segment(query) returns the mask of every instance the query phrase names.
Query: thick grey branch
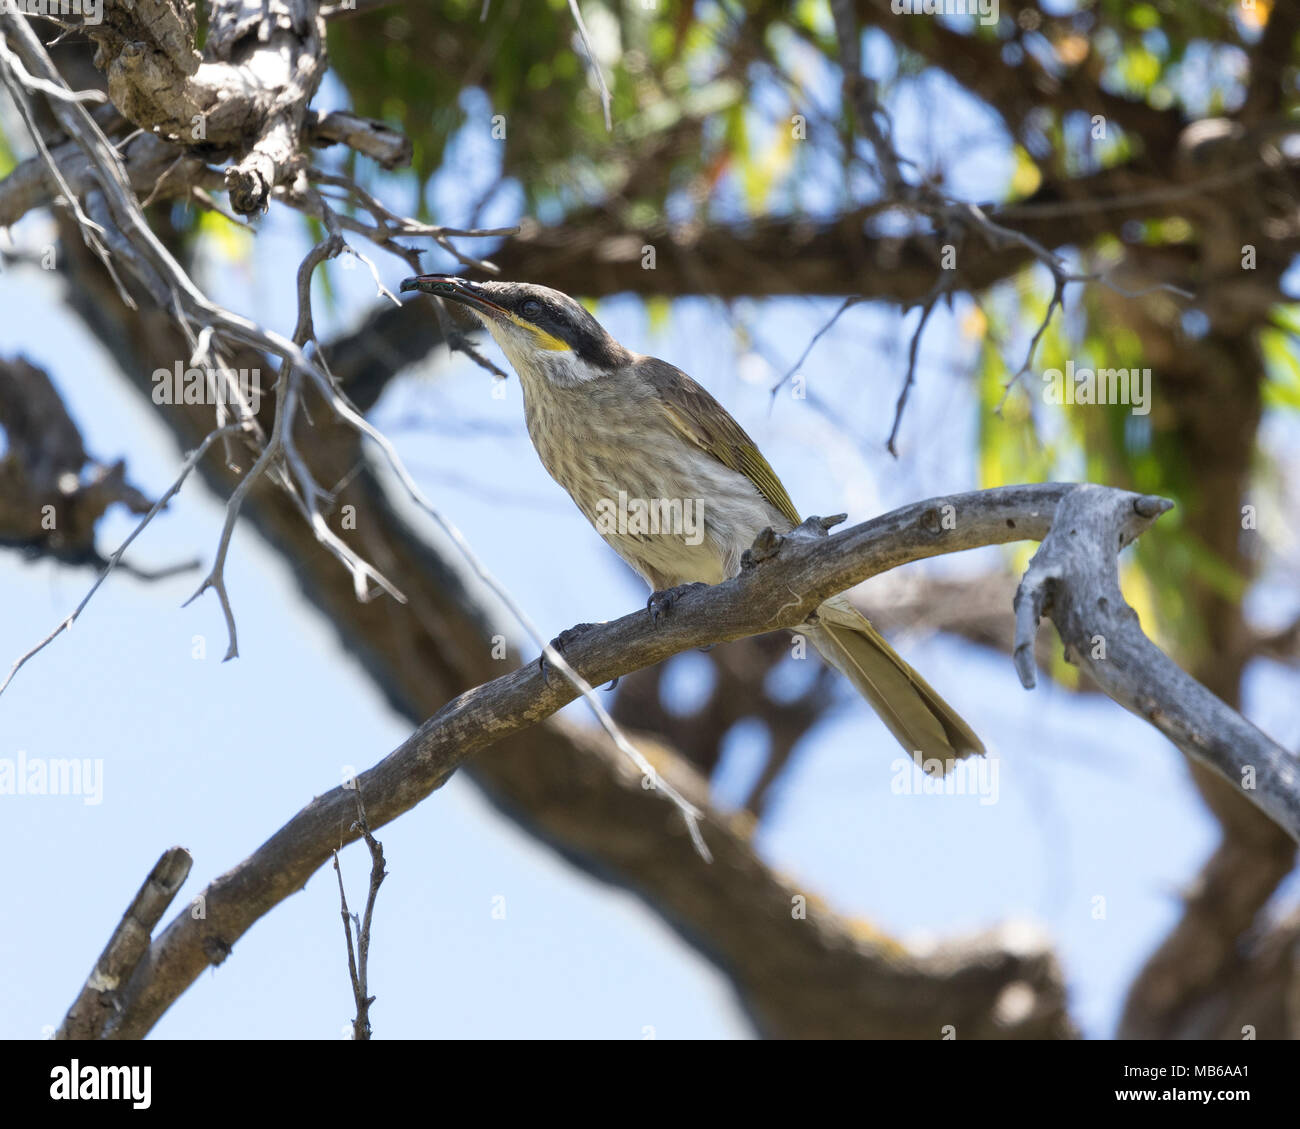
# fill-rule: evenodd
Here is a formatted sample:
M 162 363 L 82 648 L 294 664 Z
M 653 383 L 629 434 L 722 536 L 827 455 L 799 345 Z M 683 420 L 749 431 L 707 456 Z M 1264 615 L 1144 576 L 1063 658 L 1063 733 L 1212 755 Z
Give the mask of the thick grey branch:
M 299 162 L 299 141 L 308 108 L 326 69 L 323 22 L 311 0 L 220 0 L 212 6 L 211 24 L 202 60 L 193 49 L 195 28 L 191 8 L 171 0 L 144 0 L 134 5 L 108 6 L 104 23 L 88 32 L 97 43 L 96 65 L 105 71 L 110 97 L 137 127 L 186 146 L 232 152 L 237 160 L 224 174 L 233 210 L 243 215 L 266 210 L 272 189 L 292 174 Z
M 1189 756 L 1219 773 L 1293 837 L 1300 840 L 1300 761 L 1177 666 L 1145 636 L 1133 609 L 1126 603 L 1120 589 L 1116 554 L 1171 506 L 1166 500 L 1083 484 L 1062 499 L 1050 532 L 1031 562 L 1017 596 L 1017 667 L 1026 686 L 1033 686 L 1032 649 L 1038 618 L 1045 612 L 1055 623 L 1070 660 L 1085 669 L 1108 696 L 1160 730 Z
M 113 992 L 130 977 L 148 947 L 152 931 L 189 875 L 193 859 L 185 848 L 173 847 L 163 854 L 131 903 L 96 963 L 86 983 L 56 1033 L 58 1039 L 91 1039 L 99 1037 L 112 1010 Z
M 984 545 L 1047 537 L 1067 497 L 1083 500 L 1064 510 L 1068 522 L 1081 506 L 1133 511 L 1137 496 L 1121 491 L 1063 483 L 1002 488 L 935 499 L 909 506 L 826 538 L 787 539 L 765 561 L 721 585 L 688 593 L 657 627 L 643 611 L 592 629 L 571 645 L 566 657 L 588 682 L 600 683 L 693 648 L 801 623 L 825 598 L 884 570 L 927 557 Z M 201 922 L 181 914 L 155 942 L 148 960 L 122 995 L 120 1018 L 107 1033 L 111 1037 L 141 1037 L 208 964 L 220 962 L 240 935 L 279 901 L 301 887 L 339 844 L 358 837 L 353 822 L 356 795 L 342 786 L 315 799 L 243 863 L 215 880 L 205 893 L 209 916 Z M 454 698 L 393 753 L 357 779 L 372 826 L 378 828 L 425 798 L 476 752 L 547 717 L 577 695 L 569 682 L 545 680 L 534 663 Z M 704 830 L 717 834 L 717 817 L 707 816 Z M 674 821 L 668 834 L 686 834 Z M 662 802 L 647 792 L 645 803 Z M 1269 742 L 1256 732 L 1255 745 Z

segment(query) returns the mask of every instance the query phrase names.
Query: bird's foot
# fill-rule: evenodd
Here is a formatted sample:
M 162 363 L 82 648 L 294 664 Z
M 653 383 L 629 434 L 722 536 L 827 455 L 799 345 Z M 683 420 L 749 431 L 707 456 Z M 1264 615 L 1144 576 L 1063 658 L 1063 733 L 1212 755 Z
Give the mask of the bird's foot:
M 550 642 L 550 646 L 563 656 L 567 646 L 573 643 L 599 625 L 590 623 L 580 623 L 564 630 Z M 549 663 L 544 652 L 538 659 L 539 670 L 546 684 L 550 685 L 549 671 L 553 664 Z M 612 690 L 618 685 L 619 679 L 615 678 L 606 686 L 606 690 Z
M 683 596 L 692 591 L 709 585 L 702 582 L 694 582 L 652 593 L 647 602 L 647 608 L 653 624 L 657 626 L 661 615 L 671 614 L 675 605 Z

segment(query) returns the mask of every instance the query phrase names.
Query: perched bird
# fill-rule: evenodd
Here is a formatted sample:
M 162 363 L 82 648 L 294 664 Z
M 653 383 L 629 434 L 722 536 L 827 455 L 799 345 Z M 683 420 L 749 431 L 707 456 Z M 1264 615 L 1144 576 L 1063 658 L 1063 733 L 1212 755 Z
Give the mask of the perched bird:
M 671 608 L 676 589 L 698 583 L 717 584 L 739 573 L 742 555 L 766 526 L 784 534 L 801 521 L 783 485 L 747 433 L 702 386 L 667 362 L 632 352 L 616 341 L 582 305 L 559 291 L 532 284 L 472 281 L 436 274 L 405 279 L 400 289 L 422 291 L 466 306 L 485 324 L 522 382 L 528 431 L 542 463 L 606 540 L 645 580 L 653 592 L 649 606 L 656 616 Z M 850 680 L 905 749 L 919 761 L 943 760 L 945 772 L 953 759 L 985 751 L 974 732 L 841 594 L 825 601 L 802 630 L 820 653 Z M 670 502 L 697 503 L 700 522 L 693 528 L 646 530 L 644 522 L 612 521 L 614 509 L 624 513 L 634 503 Z

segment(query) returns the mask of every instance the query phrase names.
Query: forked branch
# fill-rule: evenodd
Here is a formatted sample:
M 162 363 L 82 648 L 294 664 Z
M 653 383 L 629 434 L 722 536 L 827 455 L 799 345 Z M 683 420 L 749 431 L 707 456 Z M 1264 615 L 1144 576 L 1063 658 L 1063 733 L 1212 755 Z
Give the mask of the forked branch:
M 1100 621 L 1113 635 L 1110 660 L 1090 660 L 1089 667 L 1105 690 L 1231 780 L 1241 764 L 1257 766 L 1254 786 L 1243 793 L 1298 837 L 1295 758 L 1213 696 L 1145 641 L 1119 591 L 1115 555 L 1168 507 L 1164 501 L 1096 485 L 1047 484 L 1000 488 L 938 498 L 908 506 L 831 536 L 766 537 L 758 561 L 724 584 L 687 593 L 657 627 L 642 610 L 585 632 L 565 653 L 585 682 L 599 684 L 687 650 L 799 624 L 826 598 L 880 572 L 920 559 L 970 548 L 1029 539 L 1046 542 L 1039 569 L 1031 568 L 1026 599 L 1045 586 L 1051 591 L 1036 607 L 1053 617 L 1071 655 L 1083 653 Z M 183 913 L 154 941 L 149 958 L 118 998 L 120 1009 L 108 1037 L 141 1037 L 209 964 L 223 955 L 256 920 L 305 883 L 341 843 L 358 838 L 353 788 L 340 787 L 313 800 L 247 859 L 215 880 L 203 893 L 208 915 L 200 922 Z M 365 791 L 368 823 L 375 830 L 420 802 L 478 751 L 549 716 L 578 694 L 571 682 L 545 679 L 535 662 L 454 698 L 390 755 L 357 778 L 355 786 Z M 704 808 L 701 826 L 706 834 L 725 835 L 725 823 Z M 1068 554 L 1083 538 L 1100 546 L 1075 559 Z M 1035 576 L 1056 558 L 1062 562 L 1040 585 Z M 679 823 L 665 820 L 665 835 L 686 833 Z M 663 803 L 665 798 L 648 791 L 645 803 Z

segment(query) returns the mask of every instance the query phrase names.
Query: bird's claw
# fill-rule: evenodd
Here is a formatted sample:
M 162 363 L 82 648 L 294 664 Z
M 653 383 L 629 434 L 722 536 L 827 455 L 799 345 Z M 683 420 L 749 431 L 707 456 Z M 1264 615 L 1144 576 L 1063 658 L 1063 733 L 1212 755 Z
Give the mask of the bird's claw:
M 566 647 L 584 635 L 597 625 L 589 623 L 580 623 L 564 630 L 550 642 L 550 646 L 563 655 Z M 539 670 L 546 685 L 551 685 L 548 671 L 551 666 L 544 651 L 538 658 Z M 604 689 L 612 690 L 619 684 L 619 678 L 615 677 Z
M 647 602 L 647 607 L 653 624 L 657 626 L 661 615 L 670 614 L 678 600 L 687 593 L 701 587 L 708 587 L 702 582 L 695 582 L 652 593 Z

